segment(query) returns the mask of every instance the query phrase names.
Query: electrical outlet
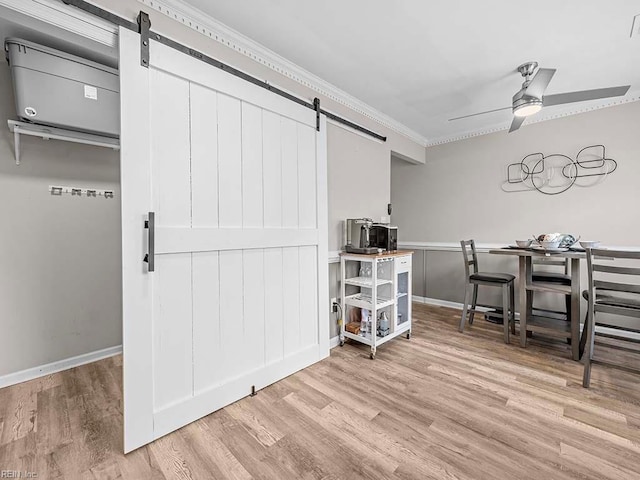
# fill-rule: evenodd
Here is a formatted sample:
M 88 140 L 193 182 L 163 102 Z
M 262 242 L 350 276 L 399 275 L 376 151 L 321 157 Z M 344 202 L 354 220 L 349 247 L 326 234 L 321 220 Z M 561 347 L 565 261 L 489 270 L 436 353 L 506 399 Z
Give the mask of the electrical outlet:
M 337 298 L 333 297 L 335 298 L 331 298 L 330 305 L 331 303 L 331 311 L 335 313 L 337 312 Z

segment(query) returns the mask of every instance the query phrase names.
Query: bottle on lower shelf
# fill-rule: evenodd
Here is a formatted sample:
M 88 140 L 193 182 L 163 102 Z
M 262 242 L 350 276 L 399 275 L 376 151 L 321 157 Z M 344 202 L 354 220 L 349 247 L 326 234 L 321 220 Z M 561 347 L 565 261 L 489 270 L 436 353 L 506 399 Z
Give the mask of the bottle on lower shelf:
M 366 337 L 370 329 L 369 326 L 370 322 L 369 315 L 369 311 L 366 309 L 361 309 L 361 322 L 360 335 L 364 337 Z

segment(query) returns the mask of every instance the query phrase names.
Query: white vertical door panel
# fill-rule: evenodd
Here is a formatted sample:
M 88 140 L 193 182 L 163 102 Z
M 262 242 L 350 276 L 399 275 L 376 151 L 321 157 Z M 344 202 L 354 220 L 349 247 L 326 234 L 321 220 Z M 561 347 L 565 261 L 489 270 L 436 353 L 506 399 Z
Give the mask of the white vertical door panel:
M 283 321 L 284 337 L 284 353 L 285 357 L 298 351 L 300 347 L 300 317 L 302 313 L 300 307 L 300 276 L 299 253 L 298 247 L 288 247 L 283 249 L 283 296 L 285 300 Z
M 192 83 L 190 88 L 191 156 L 192 208 L 192 223 L 194 227 L 218 227 L 218 133 L 217 110 L 217 92 Z
M 220 325 L 222 344 L 222 355 L 221 364 L 216 368 L 220 368 L 223 381 L 235 378 L 243 372 L 245 360 L 244 355 L 244 334 L 245 328 L 244 323 L 243 277 L 244 273 L 243 264 L 243 252 L 239 250 L 221 251 L 219 255 L 220 289 Z
M 298 145 L 297 124 L 293 120 L 286 118 L 281 118 L 281 148 L 282 170 L 282 227 L 298 227 L 298 213 L 299 209 L 298 200 Z
M 281 248 L 272 248 L 264 251 L 264 270 L 268 276 L 268 281 L 264 283 L 265 293 L 265 304 L 264 308 L 265 316 L 265 361 L 267 365 L 274 363 L 283 359 L 284 355 L 284 323 L 283 323 L 285 303 L 287 308 L 291 305 L 284 295 L 283 252 Z
M 189 105 L 189 82 L 161 71 L 150 70 L 150 90 L 151 108 L 148 120 L 151 126 L 151 136 L 150 140 L 153 182 L 152 186 L 154 211 L 158 214 L 157 221 L 159 226 L 189 226 L 191 222 L 190 152 Z
M 218 95 L 218 173 L 219 209 L 219 227 L 242 227 L 242 138 L 241 101 L 226 95 Z
M 243 224 L 244 228 L 263 227 L 263 160 L 262 108 L 243 102 L 242 107 L 242 188 Z
M 128 452 L 328 356 L 328 284 L 326 208 L 326 119 L 321 116 L 321 130 L 317 132 L 315 112 L 152 41 L 149 68 L 140 67 L 138 35 L 121 28 L 121 107 L 123 131 L 121 135 L 125 445 Z M 156 240 L 155 271 L 151 272 L 143 261 L 153 231 Z M 156 227 L 152 232 L 143 226 L 149 212 L 155 212 Z
M 263 167 L 264 227 L 282 227 L 282 158 L 281 135 L 281 116 L 269 111 L 263 111 Z
M 160 409 L 192 395 L 193 376 L 192 363 L 192 320 L 191 271 L 191 254 L 174 254 L 158 256 L 156 265 L 157 269 L 154 288 L 154 332 L 153 354 L 154 408 Z
M 316 153 L 316 131 L 312 128 L 298 123 L 297 128 L 298 170 L 298 202 L 299 206 L 298 213 L 299 217 L 298 224 L 300 228 L 316 228 L 317 224 L 317 189 L 316 180 L 317 176 Z
M 148 212 L 152 210 L 151 175 L 151 163 L 149 115 L 151 99 L 149 93 L 149 70 L 139 68 L 139 49 L 133 49 L 132 45 L 138 40 L 138 35 L 121 27 L 119 34 L 119 59 L 121 115 L 121 207 L 123 315 L 123 357 L 124 451 L 128 452 L 154 440 L 154 406 L 152 368 L 153 334 L 153 292 L 154 282 L 140 261 L 148 250 L 143 227 Z
M 220 316 L 219 252 L 213 251 L 211 252 L 198 252 L 192 254 L 193 322 L 193 383 L 194 393 L 198 394 L 207 389 L 220 384 L 222 380 L 222 344 Z
M 244 309 L 243 356 L 246 363 L 245 370 L 253 370 L 259 368 L 265 364 L 265 286 L 266 280 L 264 266 L 264 249 L 252 249 L 243 251 L 243 295 Z
M 299 317 L 300 333 L 300 347 L 304 348 L 318 343 L 318 287 L 317 264 L 317 247 L 307 246 L 304 247 L 299 247 L 298 257 L 299 261 L 299 276 L 300 286 L 299 290 L 300 302 L 300 313 Z

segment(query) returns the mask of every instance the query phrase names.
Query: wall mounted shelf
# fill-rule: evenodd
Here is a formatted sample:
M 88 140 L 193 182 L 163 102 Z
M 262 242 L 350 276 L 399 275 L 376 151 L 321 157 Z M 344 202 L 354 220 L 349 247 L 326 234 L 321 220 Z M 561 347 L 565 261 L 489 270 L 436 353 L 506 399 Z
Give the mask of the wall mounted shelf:
M 12 120 L 8 120 L 8 126 L 10 131 L 14 133 L 14 144 L 16 165 L 20 165 L 20 135 L 26 135 L 38 137 L 47 140 L 52 139 L 95 146 L 110 148 L 117 150 L 121 149 L 119 139 L 115 138 L 81 132 L 59 128 L 33 124 Z

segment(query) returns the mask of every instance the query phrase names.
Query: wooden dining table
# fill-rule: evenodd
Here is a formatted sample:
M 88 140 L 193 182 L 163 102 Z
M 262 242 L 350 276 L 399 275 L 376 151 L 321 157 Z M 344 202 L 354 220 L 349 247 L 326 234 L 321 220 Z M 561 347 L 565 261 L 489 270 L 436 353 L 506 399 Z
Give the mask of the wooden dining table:
M 506 247 L 502 248 L 489 250 L 489 254 L 517 256 L 519 260 L 518 294 L 520 309 L 520 343 L 522 347 L 526 347 L 527 339 L 527 331 L 538 332 L 567 338 L 571 338 L 571 348 L 573 360 L 579 361 L 584 347 L 584 341 L 580 337 L 580 261 L 587 258 L 585 251 L 571 250 L 555 253 L 548 253 L 531 249 L 523 249 Z M 544 316 L 535 316 L 525 307 L 531 304 L 528 297 L 536 291 L 549 292 L 570 295 L 571 299 L 571 317 L 568 322 Z M 570 270 L 571 286 L 548 282 L 532 281 L 533 258 L 545 258 L 570 259 Z

